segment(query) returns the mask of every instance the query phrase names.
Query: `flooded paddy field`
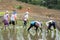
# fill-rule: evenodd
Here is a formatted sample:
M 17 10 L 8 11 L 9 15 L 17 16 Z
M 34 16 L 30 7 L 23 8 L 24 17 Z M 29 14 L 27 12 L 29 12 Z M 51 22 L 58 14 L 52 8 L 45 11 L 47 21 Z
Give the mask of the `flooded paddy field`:
M 23 24 L 22 21 L 18 21 L 18 25 L 15 25 L 15 26 L 14 30 L 12 25 L 8 25 L 10 26 L 6 28 L 8 29 L 4 30 L 4 28 L 2 24 L 0 24 L 0 40 L 60 40 L 60 31 L 58 29 L 50 31 L 51 32 L 47 32 L 47 28 L 46 30 L 45 26 L 43 26 L 42 31 L 42 33 L 40 29 L 39 29 L 36 34 L 35 29 L 36 28 L 32 28 L 29 32 L 27 30 L 29 26 L 29 22 L 27 26 L 23 27 L 22 24 Z M 2 21 L 2 20 L 1 19 L 1 21 Z M 45 24 L 44 23 L 44 25 L 45 25 Z
M 53 30 L 49 32 L 48 33 L 46 29 L 42 29 L 42 33 L 39 29 L 37 33 L 35 31 L 33 27 L 28 33 L 27 28 L 28 27 L 18 26 L 17 24 L 13 30 L 13 27 L 11 26 L 10 25 L 8 30 L 8 26 L 6 30 L 2 29 L 0 29 L 0 40 L 60 40 L 60 33 L 58 29 L 56 29 L 56 31 Z

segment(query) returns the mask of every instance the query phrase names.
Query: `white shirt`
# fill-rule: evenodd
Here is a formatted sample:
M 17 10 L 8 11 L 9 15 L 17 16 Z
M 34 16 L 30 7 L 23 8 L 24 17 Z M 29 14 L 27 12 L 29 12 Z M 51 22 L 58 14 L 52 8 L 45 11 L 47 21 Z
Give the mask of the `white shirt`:
M 28 14 L 23 17 L 26 19 L 28 19 Z
M 29 15 L 28 14 L 30 13 L 26 12 L 26 15 L 25 13 L 24 18 L 25 22 L 27 20 Z
M 36 21 L 37 25 L 39 25 L 40 28 L 42 23 L 43 22 Z
M 53 20 L 49 20 L 51 21 L 47 21 L 46 24 L 48 26 L 49 26 L 49 22 L 54 23 L 52 22 L 56 22 Z
M 13 13 L 11 16 L 11 20 L 14 21 L 15 21 L 15 15 Z
M 5 20 L 8 20 L 9 14 L 5 14 L 4 17 Z

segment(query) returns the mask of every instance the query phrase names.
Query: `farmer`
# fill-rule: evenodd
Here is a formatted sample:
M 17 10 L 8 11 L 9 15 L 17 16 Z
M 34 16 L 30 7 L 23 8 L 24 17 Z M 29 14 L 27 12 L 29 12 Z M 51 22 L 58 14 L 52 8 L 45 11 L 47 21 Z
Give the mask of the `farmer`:
M 24 23 L 23 27 L 26 26 L 29 18 L 30 7 L 29 6 L 26 10 L 25 15 L 24 13 L 23 20 Z
M 10 12 L 6 11 L 4 15 L 3 20 L 5 28 L 6 31 L 6 27 L 9 26 L 9 14 L 8 13 Z
M 26 12 L 23 17 L 23 18 L 24 25 L 22 26 L 26 26 L 27 24 L 29 13 L 30 12 Z
M 51 30 L 51 27 L 55 27 L 53 28 L 56 29 L 55 22 L 54 20 L 50 20 L 46 22 L 46 24 L 49 30 Z
M 15 26 L 15 22 L 17 18 L 15 14 L 11 14 L 9 25 L 10 24 L 14 25 L 13 26 L 13 30 Z
M 41 25 L 42 27 L 42 22 L 36 21 L 31 21 L 30 26 L 28 29 L 28 31 L 34 26 L 36 29 L 36 33 L 38 28 L 39 26 L 42 32 Z
M 16 10 L 13 10 L 12 14 L 14 14 L 17 18 L 17 14 Z M 17 21 L 16 19 L 16 23 L 17 25 Z

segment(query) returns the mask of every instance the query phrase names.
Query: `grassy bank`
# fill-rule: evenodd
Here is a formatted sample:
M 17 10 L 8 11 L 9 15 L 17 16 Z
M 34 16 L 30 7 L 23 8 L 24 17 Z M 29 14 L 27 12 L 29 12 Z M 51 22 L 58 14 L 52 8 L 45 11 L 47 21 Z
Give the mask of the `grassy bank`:
M 0 12 L 0 16 L 3 16 L 5 13 L 6 12 Z

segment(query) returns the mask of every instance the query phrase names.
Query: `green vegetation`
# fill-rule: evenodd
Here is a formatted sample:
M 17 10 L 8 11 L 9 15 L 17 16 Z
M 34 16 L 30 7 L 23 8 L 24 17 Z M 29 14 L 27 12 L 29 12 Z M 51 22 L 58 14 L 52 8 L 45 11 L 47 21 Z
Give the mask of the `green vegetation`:
M 0 12 L 0 16 L 3 16 L 5 12 Z
M 60 9 L 60 0 L 18 0 L 16 1 L 20 1 L 31 4 L 36 5 L 44 6 L 48 8 Z
M 2 0 L 0 0 L 1 3 Z
M 13 6 L 17 9 L 22 9 L 22 6 L 21 5 L 20 5 Z

